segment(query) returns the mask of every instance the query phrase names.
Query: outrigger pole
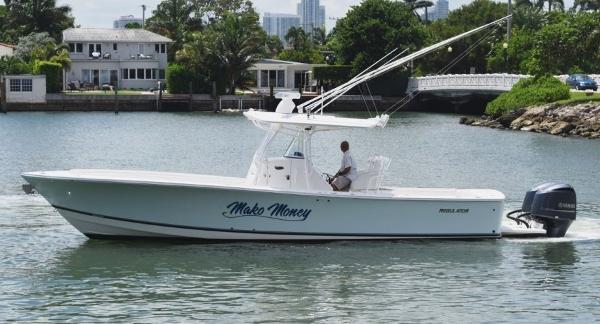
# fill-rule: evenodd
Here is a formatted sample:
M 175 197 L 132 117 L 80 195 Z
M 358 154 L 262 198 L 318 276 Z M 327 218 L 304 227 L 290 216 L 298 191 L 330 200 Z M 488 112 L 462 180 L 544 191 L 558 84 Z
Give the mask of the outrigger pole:
M 465 38 L 509 19 L 513 15 L 509 15 L 502 18 L 464 33 L 445 40 L 425 48 L 399 59 L 391 61 L 369 72 L 364 73 L 394 52 L 390 52 L 376 63 L 349 81 L 318 96 L 298 106 L 298 112 L 306 110 L 307 114 L 318 113 L 342 95 L 346 93 L 357 85 L 375 78 L 399 67 L 407 63 L 430 53 L 438 49 L 449 45 L 461 39 Z

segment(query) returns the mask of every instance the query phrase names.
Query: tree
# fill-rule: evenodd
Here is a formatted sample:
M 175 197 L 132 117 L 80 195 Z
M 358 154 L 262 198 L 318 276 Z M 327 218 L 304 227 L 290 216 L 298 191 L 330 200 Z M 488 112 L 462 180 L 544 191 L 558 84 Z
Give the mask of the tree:
M 282 51 L 277 57 L 282 60 L 306 63 L 311 63 L 315 64 L 319 63 L 323 63 L 324 59 L 312 41 L 310 35 L 305 32 L 301 27 L 292 27 L 285 36 L 286 42 L 292 47 Z
M 71 6 L 65 5 L 56 7 L 56 0 L 13 0 L 5 1 L 8 10 L 7 19 L 7 24 L 8 28 L 15 30 L 18 35 L 27 35 L 31 33 L 47 32 L 53 39 L 62 40 L 62 30 L 73 27 L 74 19 L 71 15 Z
M 267 57 L 272 58 L 274 58 L 278 56 L 284 49 L 283 44 L 280 38 L 276 35 L 271 35 L 273 36 L 268 37 L 265 44 Z
M 20 59 L 14 56 L 2 56 L 0 59 L 0 75 L 10 75 L 27 74 L 32 72 L 31 67 L 26 63 Z
M 143 27 L 137 22 L 131 22 L 133 23 L 129 23 L 125 25 L 125 28 L 128 29 L 140 29 Z
M 43 32 L 44 33 L 33 33 L 27 36 L 19 38 L 19 41 L 15 49 L 14 56 L 25 62 L 33 63 L 36 61 L 49 61 L 54 63 L 58 63 L 64 68 L 69 68 L 71 64 L 70 57 L 68 51 L 63 44 L 57 44 L 55 40 L 47 33 Z
M 223 88 L 227 93 L 235 94 L 236 88 L 244 86 L 246 71 L 258 61 L 265 53 L 266 34 L 259 24 L 259 16 L 252 8 L 248 11 L 224 13 L 222 17 L 208 26 L 201 32 L 196 32 L 191 35 L 181 51 L 177 52 L 177 59 L 180 63 L 194 71 L 197 79 L 202 79 L 201 83 L 207 84 L 211 81 L 217 81 L 219 88 Z
M 185 0 L 163 0 L 153 12 L 152 17 L 148 18 L 146 22 L 145 28 L 149 30 L 167 37 L 173 40 L 174 44 L 169 52 L 169 59 L 172 60 L 176 52 L 182 48 L 185 35 L 189 32 L 200 31 L 202 27 L 202 13 L 198 5 L 195 1 Z
M 346 16 L 338 21 L 332 35 L 335 52 L 339 63 L 353 65 L 355 74 L 361 71 L 397 47 L 403 50 L 407 48 L 414 50 L 422 46 L 425 35 L 425 28 L 414 15 L 411 7 L 403 3 L 384 0 L 365 0 L 358 6 L 353 6 Z
M 598 0 L 575 0 L 572 9 L 574 11 L 576 11 L 579 7 L 579 11 L 592 11 L 596 12 L 596 11 L 600 10 L 600 1 Z
M 452 73 L 458 74 L 469 73 L 473 67 L 478 73 L 486 73 L 488 64 L 487 59 L 494 44 L 504 42 L 506 31 L 505 26 L 498 26 L 495 30 L 491 29 L 466 38 L 451 45 L 451 52 L 445 48 L 429 55 L 426 60 L 418 60 L 418 70 L 425 74 Z M 507 5 L 503 3 L 498 3 L 488 0 L 475 0 L 469 4 L 450 12 L 447 19 L 435 21 L 428 25 L 429 35 L 428 43 L 432 44 L 486 24 L 505 16 L 507 11 Z M 451 66 L 447 65 L 462 54 L 466 56 Z M 474 44 L 478 45 L 469 49 Z
M 249 11 L 238 13 L 225 13 L 222 19 L 213 25 L 207 30 L 210 43 L 208 48 L 209 54 L 215 57 L 222 65 L 225 71 L 227 91 L 231 94 L 235 94 L 236 87 L 242 86 L 243 76 L 244 72 L 254 65 L 264 54 L 264 44 L 266 40 L 266 35 L 259 23 L 259 15 L 252 9 Z

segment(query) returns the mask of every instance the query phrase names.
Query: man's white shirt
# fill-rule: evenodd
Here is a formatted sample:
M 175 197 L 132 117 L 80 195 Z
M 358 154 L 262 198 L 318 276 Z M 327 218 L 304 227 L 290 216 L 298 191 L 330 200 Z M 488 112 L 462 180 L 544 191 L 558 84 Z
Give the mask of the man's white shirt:
M 356 164 L 350 154 L 350 153 L 349 149 L 348 151 L 344 152 L 341 165 L 340 171 L 342 171 L 348 167 L 352 167 L 351 168 L 350 172 L 344 175 L 346 177 L 350 180 L 353 181 L 357 178 L 357 168 Z

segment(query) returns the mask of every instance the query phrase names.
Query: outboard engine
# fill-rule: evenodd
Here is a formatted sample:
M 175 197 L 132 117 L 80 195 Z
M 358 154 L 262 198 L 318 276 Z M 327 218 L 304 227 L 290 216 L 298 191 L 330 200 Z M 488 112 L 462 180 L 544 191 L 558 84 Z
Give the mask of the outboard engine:
M 543 225 L 548 237 L 564 237 L 571 224 L 576 218 L 576 194 L 574 188 L 568 184 L 552 182 L 548 182 L 536 186 L 527 192 L 523 202 L 522 209 L 508 213 L 507 217 L 513 220 L 519 224 L 523 224 L 528 228 L 532 227 L 528 222 L 534 221 Z M 519 213 L 521 213 L 517 216 L 512 216 Z

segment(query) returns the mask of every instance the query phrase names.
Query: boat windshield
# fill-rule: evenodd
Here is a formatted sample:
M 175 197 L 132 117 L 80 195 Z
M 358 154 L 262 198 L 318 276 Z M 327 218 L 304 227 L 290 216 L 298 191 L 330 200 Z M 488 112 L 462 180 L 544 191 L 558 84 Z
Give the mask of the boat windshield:
M 290 158 L 300 159 L 304 159 L 304 137 L 302 133 L 300 131 L 294 138 L 288 147 L 287 151 L 286 149 L 285 157 Z

